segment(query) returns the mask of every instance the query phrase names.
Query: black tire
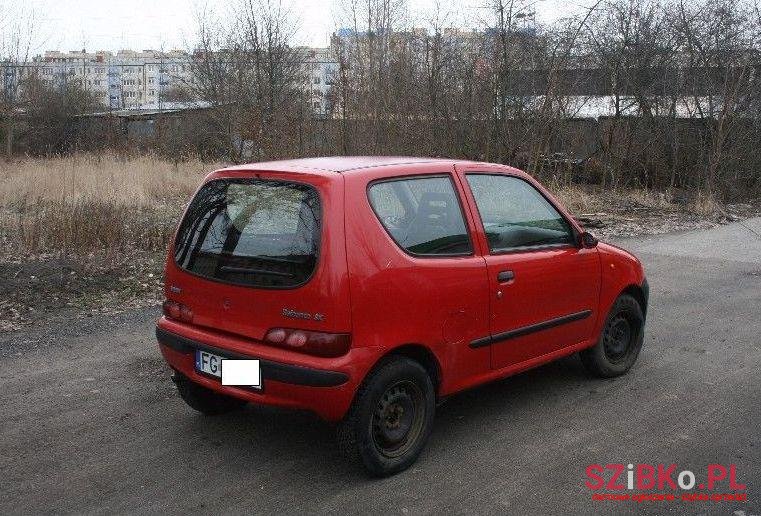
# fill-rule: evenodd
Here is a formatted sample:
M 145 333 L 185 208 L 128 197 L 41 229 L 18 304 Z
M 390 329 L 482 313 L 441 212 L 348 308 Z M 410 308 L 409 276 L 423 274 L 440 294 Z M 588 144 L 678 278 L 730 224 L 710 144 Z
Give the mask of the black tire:
M 428 373 L 419 363 L 404 357 L 392 357 L 385 359 L 372 370 L 358 390 L 353 403 L 337 430 L 338 444 L 343 454 L 351 460 L 361 463 L 370 475 L 378 477 L 388 476 L 403 471 L 415 462 L 425 445 L 433 424 L 435 408 L 435 393 L 432 381 Z
M 593 347 L 580 352 L 580 358 L 587 371 L 596 376 L 607 378 L 623 375 L 631 368 L 636 361 L 642 347 L 644 336 L 644 325 L 645 321 L 641 307 L 635 298 L 627 294 L 623 294 L 616 299 L 607 317 L 597 344 Z
M 225 414 L 240 409 L 246 405 L 246 401 L 220 394 L 191 381 L 179 373 L 175 373 L 172 378 L 176 385 L 178 392 L 187 405 L 197 411 L 209 416 Z

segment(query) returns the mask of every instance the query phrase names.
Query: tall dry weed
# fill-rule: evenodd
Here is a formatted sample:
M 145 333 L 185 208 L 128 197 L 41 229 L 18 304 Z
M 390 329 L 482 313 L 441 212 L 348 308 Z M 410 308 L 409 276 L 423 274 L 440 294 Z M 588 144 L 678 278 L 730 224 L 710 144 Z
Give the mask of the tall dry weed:
M 40 159 L 25 159 L 0 165 L 0 227 L 9 241 L 21 250 L 34 253 L 53 252 L 81 255 L 96 253 L 116 256 L 129 250 L 163 251 L 185 204 L 204 176 L 222 164 L 210 164 L 195 160 L 173 163 L 151 156 L 124 157 L 113 154 L 100 155 L 85 155 Z

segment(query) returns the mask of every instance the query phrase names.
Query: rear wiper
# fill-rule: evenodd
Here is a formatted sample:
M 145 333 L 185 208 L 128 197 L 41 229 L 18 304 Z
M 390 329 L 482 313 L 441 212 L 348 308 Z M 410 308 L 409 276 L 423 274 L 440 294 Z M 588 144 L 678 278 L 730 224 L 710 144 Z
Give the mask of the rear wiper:
M 287 273 L 262 269 L 240 267 L 230 266 L 222 266 L 220 270 L 223 272 L 230 273 L 257 274 L 292 278 L 294 275 L 290 273 Z

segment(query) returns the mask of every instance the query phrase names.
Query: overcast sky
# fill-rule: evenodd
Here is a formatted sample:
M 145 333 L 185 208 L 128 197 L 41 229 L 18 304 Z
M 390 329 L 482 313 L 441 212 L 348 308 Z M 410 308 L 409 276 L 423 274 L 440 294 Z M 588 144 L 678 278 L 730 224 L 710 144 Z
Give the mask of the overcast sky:
M 228 2 L 219 0 L 0 0 L 0 14 L 14 12 L 14 19 L 33 13 L 36 20 L 34 54 L 47 49 L 73 50 L 85 48 L 89 50 L 156 49 L 189 48 L 193 42 L 197 13 L 206 9 L 225 9 Z M 282 0 L 300 20 L 296 43 L 314 46 L 326 46 L 330 34 L 341 21 L 340 0 Z M 487 14 L 483 7 L 489 0 L 438 0 L 444 9 L 450 9 L 451 25 L 472 25 Z M 552 20 L 583 4 L 587 0 L 540 0 L 537 4 L 537 19 Z M 409 0 L 410 16 L 422 22 L 436 4 L 436 0 Z

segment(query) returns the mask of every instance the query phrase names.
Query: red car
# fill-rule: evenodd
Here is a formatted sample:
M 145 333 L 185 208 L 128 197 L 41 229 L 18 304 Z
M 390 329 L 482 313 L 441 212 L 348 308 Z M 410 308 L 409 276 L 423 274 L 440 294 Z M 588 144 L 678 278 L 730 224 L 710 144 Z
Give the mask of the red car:
M 220 169 L 207 177 L 186 209 L 166 262 L 164 316 L 157 322 L 156 337 L 183 400 L 204 414 L 220 414 L 250 403 L 308 410 L 337 425 L 340 447 L 375 475 L 388 475 L 405 469 L 416 460 L 429 435 L 437 402 L 450 394 L 517 373 L 578 351 L 588 371 L 604 378 L 620 375 L 632 367 L 641 349 L 649 291 L 641 263 L 631 253 L 598 241 L 583 229 L 542 186 L 522 171 L 503 165 L 454 160 L 417 158 L 337 157 L 259 163 Z M 256 359 L 261 380 L 254 386 L 223 384 L 221 370 L 232 359 Z

